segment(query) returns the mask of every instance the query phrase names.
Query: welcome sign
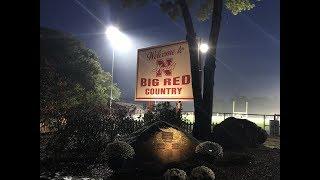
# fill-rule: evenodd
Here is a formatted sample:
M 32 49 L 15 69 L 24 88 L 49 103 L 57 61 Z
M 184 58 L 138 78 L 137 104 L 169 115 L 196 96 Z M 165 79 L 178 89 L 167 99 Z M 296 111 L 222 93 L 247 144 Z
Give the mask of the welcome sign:
M 137 74 L 135 98 L 136 101 L 188 101 L 193 100 L 192 87 L 190 60 L 189 49 L 187 41 L 181 41 L 173 43 L 157 46 L 147 47 L 149 48 L 138 49 L 137 60 Z

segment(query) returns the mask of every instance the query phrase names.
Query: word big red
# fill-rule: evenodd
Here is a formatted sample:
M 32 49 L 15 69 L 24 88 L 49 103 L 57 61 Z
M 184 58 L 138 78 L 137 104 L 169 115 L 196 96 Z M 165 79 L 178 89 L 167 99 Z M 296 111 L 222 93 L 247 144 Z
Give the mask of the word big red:
M 183 85 L 190 84 L 191 80 L 191 79 L 190 75 L 182 75 L 184 76 L 179 77 L 181 76 L 170 78 L 164 78 L 162 84 L 164 86 L 179 85 Z M 141 87 L 146 86 L 159 86 L 160 82 L 159 83 L 159 79 L 153 79 L 141 78 L 140 85 Z

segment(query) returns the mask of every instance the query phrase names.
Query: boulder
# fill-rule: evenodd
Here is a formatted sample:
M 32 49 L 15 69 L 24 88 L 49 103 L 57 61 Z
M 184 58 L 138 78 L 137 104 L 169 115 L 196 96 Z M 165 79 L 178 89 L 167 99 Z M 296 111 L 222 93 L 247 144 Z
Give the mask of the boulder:
M 136 157 L 137 163 L 144 164 L 145 167 L 150 168 L 156 167 L 158 168 L 162 167 L 164 168 L 168 165 L 174 163 L 178 163 L 192 157 L 195 153 L 195 149 L 199 142 L 199 141 L 178 127 L 175 126 L 163 121 L 159 121 L 154 123 L 135 132 L 128 137 L 123 139 L 133 147 L 136 153 Z
M 256 147 L 262 144 L 266 141 L 268 135 L 267 135 L 266 131 L 259 127 L 254 123 L 246 119 L 239 119 L 232 117 L 228 117 L 230 118 L 227 118 L 219 124 L 214 127 L 213 130 L 211 140 L 220 144 L 223 148 L 228 149 L 232 149 L 252 147 Z

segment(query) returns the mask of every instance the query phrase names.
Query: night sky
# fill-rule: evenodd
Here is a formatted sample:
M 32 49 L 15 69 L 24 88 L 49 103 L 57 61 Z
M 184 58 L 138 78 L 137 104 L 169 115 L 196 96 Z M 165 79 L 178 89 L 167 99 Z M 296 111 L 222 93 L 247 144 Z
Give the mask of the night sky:
M 62 31 L 70 33 L 85 43 L 87 47 L 93 49 L 100 58 L 103 68 L 107 71 L 111 72 L 111 62 L 112 54 L 111 47 L 104 33 L 105 29 L 105 25 L 112 23 L 117 25 L 121 31 L 128 35 L 133 43 L 133 48 L 125 52 L 116 51 L 114 75 L 114 80 L 121 87 L 123 98 L 127 101 L 134 100 L 134 93 L 136 73 L 137 49 L 153 45 L 177 41 L 185 39 L 185 34 L 184 25 L 182 19 L 173 22 L 166 14 L 162 12 L 157 4 L 151 3 L 144 7 L 131 9 L 122 9 L 119 4 L 105 5 L 99 0 L 79 0 L 92 14 L 87 11 L 74 0 L 41 0 L 40 13 L 40 26 Z M 243 95 L 249 97 L 280 97 L 280 0 L 264 0 L 257 3 L 253 10 L 234 16 L 228 10 L 224 9 L 220 34 L 218 44 L 217 55 L 218 61 L 217 63 L 214 92 L 215 96 L 223 99 L 232 97 L 236 95 Z M 210 31 L 210 22 L 202 23 L 198 21 L 194 18 L 193 20 L 196 31 L 203 39 L 207 39 Z

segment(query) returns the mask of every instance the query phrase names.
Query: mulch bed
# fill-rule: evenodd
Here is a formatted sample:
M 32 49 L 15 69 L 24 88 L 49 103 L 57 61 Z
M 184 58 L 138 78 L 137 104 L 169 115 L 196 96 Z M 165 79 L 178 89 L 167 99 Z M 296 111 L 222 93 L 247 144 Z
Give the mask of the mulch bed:
M 210 168 L 214 171 L 217 180 L 253 180 L 260 179 L 258 180 L 270 179 L 275 180 L 280 179 L 280 137 L 275 137 L 271 138 L 268 138 L 262 147 L 248 149 L 237 153 L 244 154 L 250 157 L 249 161 L 244 163 L 217 163 L 210 164 L 206 163 L 202 164 Z M 139 179 L 158 180 L 162 179 L 162 174 L 157 174 L 147 173 L 142 169 L 128 169 L 123 171 L 118 175 L 114 175 L 107 179 Z M 42 177 L 46 177 L 46 179 L 53 179 L 53 177 L 56 172 L 49 173 L 49 169 L 54 170 L 50 168 L 48 169 L 42 168 Z M 191 164 L 187 164 L 185 168 L 180 168 L 185 170 L 189 176 L 191 170 L 193 166 L 198 166 L 191 162 Z M 224 152 L 224 157 L 226 158 L 231 156 L 235 152 Z M 64 171 L 63 178 L 71 174 Z M 73 176 L 72 180 L 81 179 L 83 178 L 77 178 Z M 65 170 L 70 168 L 64 167 Z M 60 179 L 59 177 L 54 179 Z
M 216 176 L 216 180 L 243 180 L 270 179 L 275 180 L 280 179 L 280 149 L 265 147 L 264 146 L 254 149 L 250 149 L 246 150 L 245 154 L 249 155 L 253 158 L 246 164 L 215 164 L 217 165 L 209 164 L 203 164 L 210 168 L 214 171 Z M 162 179 L 162 176 L 156 175 L 148 175 L 138 170 L 123 170 L 121 175 L 113 176 L 108 179 L 143 179 L 158 180 Z M 226 157 L 230 152 L 225 152 Z M 188 170 L 186 174 L 191 174 Z M 73 179 L 78 179 L 77 177 Z
M 240 180 L 269 179 L 275 180 L 280 179 L 280 149 L 264 147 L 258 147 L 260 148 L 247 150 L 247 154 L 253 157 L 248 164 L 244 165 L 224 166 L 214 166 L 216 165 L 208 166 L 216 173 L 216 179 Z

